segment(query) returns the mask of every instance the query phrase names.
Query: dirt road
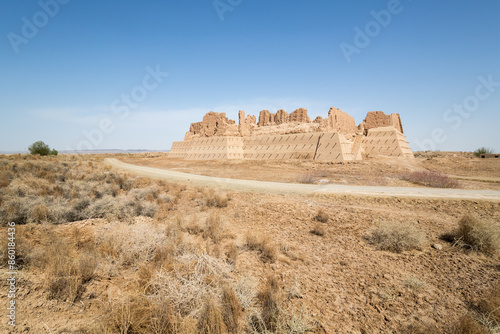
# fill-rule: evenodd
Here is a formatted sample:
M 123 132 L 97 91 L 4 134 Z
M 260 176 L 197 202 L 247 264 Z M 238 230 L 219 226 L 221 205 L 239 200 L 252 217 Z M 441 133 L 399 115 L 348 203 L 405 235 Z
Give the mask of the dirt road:
M 342 194 L 375 196 L 432 198 L 451 199 L 464 199 L 479 200 L 500 201 L 500 191 L 488 190 L 476 190 L 454 189 L 392 187 L 372 186 L 360 186 L 331 184 L 319 185 L 287 183 L 234 179 L 213 177 L 191 174 L 168 170 L 134 165 L 125 163 L 113 158 L 107 158 L 104 162 L 110 166 L 130 172 L 134 174 L 151 178 L 165 180 L 198 186 L 209 186 L 229 190 L 273 193 L 296 194 Z

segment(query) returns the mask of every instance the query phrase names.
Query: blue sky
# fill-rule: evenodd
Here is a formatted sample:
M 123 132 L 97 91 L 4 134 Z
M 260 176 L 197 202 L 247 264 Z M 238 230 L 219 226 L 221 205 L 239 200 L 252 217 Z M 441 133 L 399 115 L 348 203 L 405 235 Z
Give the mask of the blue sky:
M 420 0 L 361 1 L 347 0 L 286 1 L 236 0 L 137 1 L 26 0 L 6 2 L 2 5 L 0 25 L 0 114 L 0 151 L 24 151 L 33 141 L 42 140 L 58 150 L 75 149 L 169 149 L 173 140 L 182 140 L 191 123 L 199 121 L 207 111 L 225 112 L 231 119 L 237 119 L 238 110 L 257 115 L 262 108 L 273 112 L 282 108 L 290 112 L 301 107 L 307 108 L 311 117 L 326 116 L 330 107 L 335 106 L 352 115 L 359 125 L 368 111 L 381 110 L 387 113 L 400 113 L 407 138 L 413 150 L 431 149 L 469 151 L 484 145 L 500 152 L 500 19 L 500 2 L 495 0 L 472 1 L 454 0 L 442 1 Z

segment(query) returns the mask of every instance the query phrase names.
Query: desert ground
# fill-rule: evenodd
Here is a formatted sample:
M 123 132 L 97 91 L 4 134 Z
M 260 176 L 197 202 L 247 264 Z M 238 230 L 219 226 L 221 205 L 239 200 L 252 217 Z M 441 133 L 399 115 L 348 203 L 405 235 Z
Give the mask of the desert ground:
M 63 155 L 58 157 L 0 156 L 0 199 L 2 275 L 8 277 L 8 222 L 16 222 L 16 327 L 8 325 L 9 282 L 2 280 L 1 309 L 5 311 L 0 327 L 1 332 L 26 333 L 499 333 L 500 320 L 500 200 L 365 195 L 282 193 L 226 190 L 217 187 L 178 183 L 144 177 L 115 168 L 105 163 L 105 159 L 112 158 L 132 164 L 216 177 L 301 184 L 336 184 L 422 188 L 445 187 L 456 189 L 500 191 L 500 160 L 478 159 L 470 153 L 450 152 L 422 152 L 413 160 L 374 158 L 346 164 L 305 161 L 191 161 L 167 158 L 165 154 L 111 155 Z M 417 174 L 430 170 L 433 174 Z

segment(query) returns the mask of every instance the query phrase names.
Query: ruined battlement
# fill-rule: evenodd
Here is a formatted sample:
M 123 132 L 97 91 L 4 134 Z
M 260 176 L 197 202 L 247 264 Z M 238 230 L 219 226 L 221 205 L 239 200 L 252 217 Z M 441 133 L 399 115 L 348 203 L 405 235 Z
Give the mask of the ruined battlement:
M 304 159 L 335 161 L 361 160 L 366 155 L 377 155 L 412 158 L 412 153 L 404 135 L 400 115 L 395 113 L 388 115 L 381 111 L 369 111 L 363 122 L 357 126 L 353 117 L 339 109 L 331 107 L 326 118 L 318 116 L 312 121 L 306 108 L 301 108 L 289 113 L 282 109 L 274 113 L 262 109 L 258 117 L 251 115 L 245 116 L 245 112 L 240 110 L 238 114 L 238 124 L 224 113 L 208 112 L 201 122 L 192 123 L 183 141 L 173 143 L 169 156 L 193 159 Z

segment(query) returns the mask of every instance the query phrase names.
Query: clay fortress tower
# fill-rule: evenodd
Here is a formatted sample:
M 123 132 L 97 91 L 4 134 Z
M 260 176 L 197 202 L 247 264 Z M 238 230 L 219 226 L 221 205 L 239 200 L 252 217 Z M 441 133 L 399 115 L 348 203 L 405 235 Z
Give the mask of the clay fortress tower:
M 225 113 L 210 112 L 205 115 L 202 122 L 192 123 L 183 141 L 173 143 L 169 156 L 190 159 L 208 160 L 215 159 L 306 159 L 339 162 L 361 160 L 367 156 L 378 156 L 414 158 L 404 134 L 399 113 L 387 115 L 380 111 L 369 112 L 362 123 L 356 127 L 354 118 L 341 110 L 331 107 L 326 118 L 319 116 L 311 120 L 306 109 L 298 109 L 289 114 L 284 110 L 279 110 L 274 114 L 266 110 L 261 111 L 258 120 L 253 116 L 245 116 L 244 111 L 239 111 L 238 123 L 226 117 Z

